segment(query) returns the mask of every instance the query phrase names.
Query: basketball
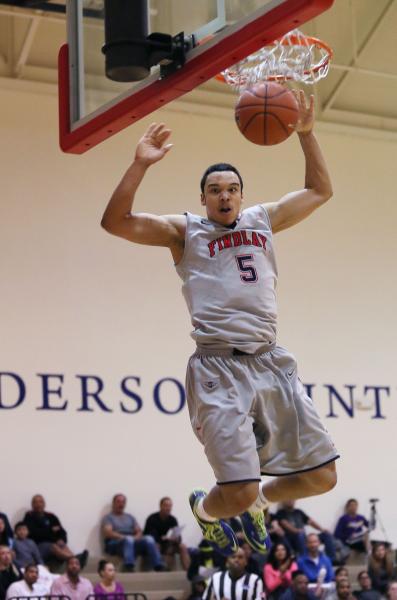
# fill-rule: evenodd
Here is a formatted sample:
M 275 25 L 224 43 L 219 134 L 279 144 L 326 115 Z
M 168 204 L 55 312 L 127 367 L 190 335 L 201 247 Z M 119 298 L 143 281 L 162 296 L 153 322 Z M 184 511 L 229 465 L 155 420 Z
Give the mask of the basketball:
M 293 93 L 288 88 L 276 83 L 269 82 L 257 84 L 243 91 L 238 100 L 235 110 L 235 120 L 240 131 L 252 143 L 260 145 L 275 145 L 287 139 L 295 130 L 288 125 L 296 125 L 298 118 L 298 103 Z

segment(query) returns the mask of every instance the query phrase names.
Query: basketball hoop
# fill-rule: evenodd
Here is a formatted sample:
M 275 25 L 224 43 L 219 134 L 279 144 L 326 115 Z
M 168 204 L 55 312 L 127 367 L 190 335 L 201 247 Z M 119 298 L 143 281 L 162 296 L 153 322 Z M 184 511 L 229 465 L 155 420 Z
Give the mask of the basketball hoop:
M 325 77 L 328 73 L 330 62 L 333 56 L 332 48 L 321 40 L 305 35 L 296 28 L 281 38 L 262 48 L 216 76 L 217 80 L 227 83 L 239 91 L 260 82 L 269 81 L 281 83 L 288 81 L 294 81 L 309 84 L 313 84 Z

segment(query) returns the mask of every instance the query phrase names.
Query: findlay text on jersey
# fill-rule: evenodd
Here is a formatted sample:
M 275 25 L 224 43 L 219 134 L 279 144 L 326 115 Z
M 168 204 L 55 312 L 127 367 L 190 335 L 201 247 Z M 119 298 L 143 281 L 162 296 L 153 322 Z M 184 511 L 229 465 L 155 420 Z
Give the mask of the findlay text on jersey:
M 262 248 L 266 251 L 267 237 L 263 234 L 253 231 L 242 230 L 240 231 L 236 231 L 223 235 L 208 243 L 209 254 L 211 258 L 215 256 L 216 252 L 220 252 L 225 249 L 242 246 L 254 246 Z

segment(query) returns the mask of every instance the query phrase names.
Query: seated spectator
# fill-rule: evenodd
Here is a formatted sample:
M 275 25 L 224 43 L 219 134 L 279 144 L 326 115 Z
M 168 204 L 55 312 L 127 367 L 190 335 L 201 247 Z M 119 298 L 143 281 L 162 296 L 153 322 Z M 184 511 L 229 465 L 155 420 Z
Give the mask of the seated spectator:
M 369 524 L 366 518 L 358 513 L 358 502 L 354 499 L 349 499 L 345 506 L 345 512 L 339 519 L 337 523 L 334 536 L 350 549 L 360 552 L 369 552 L 370 548 L 369 535 Z
M 335 569 L 335 580 L 329 584 L 328 589 L 324 590 L 321 596 L 321 600 L 337 600 L 337 596 L 336 587 L 337 584 L 340 580 L 345 579 L 349 582 L 349 573 L 347 567 L 342 566 Z
M 388 600 L 397 600 L 397 581 L 393 581 L 389 583 L 386 595 L 387 599 Z
M 340 600 L 354 600 L 354 596 L 352 595 L 351 586 L 351 585 L 348 579 L 344 578 L 339 580 L 336 584 L 336 589 L 337 599 Z
M 289 548 L 285 544 L 279 543 L 271 547 L 264 569 L 264 579 L 265 587 L 270 599 L 277 600 L 286 590 L 291 585 L 292 579 L 292 573 L 298 569 L 297 565 L 292 556 Z
M 22 575 L 20 571 L 17 566 L 13 563 L 12 558 L 11 549 L 7 546 L 0 546 L 0 600 L 5 600 L 7 590 L 9 586 L 13 583 L 22 579 Z
M 285 532 L 286 537 L 293 550 L 299 554 L 303 554 L 305 550 L 306 537 L 305 532 L 305 526 L 309 525 L 320 532 L 319 537 L 325 548 L 325 552 L 332 562 L 336 562 L 335 542 L 331 533 L 300 509 L 295 508 L 295 500 L 289 500 L 281 503 L 281 507 L 276 514 L 276 518 L 279 523 Z
M 381 600 L 381 595 L 379 591 L 373 589 L 372 584 L 371 578 L 366 570 L 363 570 L 358 573 L 357 579 L 361 590 L 354 591 L 353 594 L 357 600 Z
M 102 531 L 104 540 L 105 550 L 108 554 L 122 556 L 124 563 L 124 570 L 127 572 L 133 572 L 135 568 L 135 558 L 139 555 L 147 555 L 150 560 L 152 568 L 157 571 L 165 570 L 158 547 L 153 537 L 149 535 L 143 536 L 142 531 L 134 517 L 129 513 L 125 512 L 126 500 L 126 496 L 122 494 L 117 494 L 113 497 L 112 504 L 112 511 L 102 519 Z
M 167 562 L 171 562 L 175 554 L 179 553 L 183 570 L 188 570 L 190 563 L 190 558 L 188 548 L 182 542 L 180 530 L 177 519 L 171 514 L 173 505 L 171 498 L 164 497 L 160 500 L 159 511 L 150 515 L 147 519 L 144 529 L 144 535 L 152 536 L 159 546 L 161 554 L 166 558 Z
M 225 599 L 242 600 L 248 598 L 251 600 L 262 600 L 263 585 L 260 576 L 249 573 L 246 569 L 247 561 L 244 552 L 240 547 L 235 553 L 228 557 L 226 565 L 228 570 L 214 573 L 211 578 L 210 582 L 203 596 L 203 600 L 221 600 Z
M 80 559 L 76 556 L 71 556 L 66 561 L 66 570 L 64 575 L 55 580 L 51 587 L 51 595 L 65 596 L 70 598 L 70 600 L 86 600 L 87 596 L 93 593 L 93 588 L 91 582 L 87 579 L 83 577 L 80 577 L 81 568 Z
M 198 547 L 191 550 L 191 562 L 187 574 L 188 579 L 192 581 L 194 577 L 199 575 L 207 579 L 216 571 L 225 569 L 226 559 L 222 554 L 206 540 L 203 538 Z
M 307 577 L 302 571 L 298 570 L 292 573 L 292 579 L 291 586 L 280 596 L 280 600 L 317 600 L 317 596 L 313 592 L 309 590 L 309 582 Z
M 284 530 L 279 523 L 278 519 L 276 518 L 276 514 L 270 513 L 270 511 L 266 509 L 265 514 L 265 522 L 267 531 L 273 546 L 274 545 L 279 543 L 283 544 L 291 549 L 291 547 L 289 543 Z
M 205 578 L 199 575 L 193 577 L 191 584 L 191 593 L 186 600 L 201 600 L 206 588 L 206 582 Z
M 0 545 L 2 546 L 6 546 L 11 547 L 12 545 L 12 539 L 7 532 L 6 524 L 4 519 L 0 516 Z
M 373 547 L 368 563 L 368 573 L 372 581 L 372 585 L 375 590 L 379 591 L 382 595 L 386 594 L 388 585 L 394 577 L 395 571 L 393 564 L 392 556 L 387 551 L 385 544 L 381 543 L 376 543 Z
M 124 589 L 121 583 L 116 580 L 116 571 L 113 563 L 102 559 L 98 564 L 98 573 L 100 577 L 100 581 L 94 587 L 94 594 L 97 596 L 106 596 L 106 600 L 117 600 L 117 594 L 124 594 Z
M 6 514 L 2 512 L 0 512 L 0 518 L 3 519 L 3 520 L 5 524 L 5 530 L 8 537 L 9 538 L 13 539 L 13 531 L 8 518 Z
M 15 563 L 19 568 L 23 568 L 32 563 L 35 564 L 42 564 L 42 558 L 37 545 L 33 540 L 28 538 L 29 532 L 27 527 L 24 522 L 18 522 L 15 526 L 15 536 L 13 546 L 13 551 L 15 555 Z
M 264 563 L 266 560 L 266 555 L 255 552 L 248 542 L 244 540 L 239 540 L 239 545 L 243 550 L 245 554 L 247 561 L 247 566 L 246 568 L 248 572 L 258 575 L 262 578 L 263 573 Z
M 32 499 L 31 504 L 32 510 L 26 513 L 23 520 L 27 527 L 31 538 L 37 545 L 43 561 L 47 562 L 54 558 L 58 561 L 64 562 L 70 557 L 75 556 L 67 544 L 67 534 L 62 526 L 58 517 L 52 513 L 45 511 L 45 501 L 42 495 L 36 494 Z M 83 569 L 87 561 L 88 553 L 86 550 L 77 556 Z
M 11 598 L 28 597 L 39 597 L 49 595 L 49 588 L 38 583 L 39 571 L 37 565 L 33 564 L 28 564 L 25 568 L 22 580 L 14 582 L 8 587 L 6 595 L 6 600 L 10 600 Z
M 308 534 L 306 542 L 306 553 L 302 556 L 298 557 L 298 568 L 307 576 L 310 583 L 321 585 L 330 583 L 334 578 L 334 574 L 332 564 L 329 558 L 324 553 L 319 550 L 320 544 L 319 536 L 316 534 Z

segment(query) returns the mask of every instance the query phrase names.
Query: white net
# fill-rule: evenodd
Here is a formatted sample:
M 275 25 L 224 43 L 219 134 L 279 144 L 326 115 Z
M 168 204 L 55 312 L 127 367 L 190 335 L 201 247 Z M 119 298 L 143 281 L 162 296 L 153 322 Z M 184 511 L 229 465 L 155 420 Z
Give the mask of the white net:
M 307 84 L 313 84 L 326 76 L 328 72 L 332 51 L 326 44 L 313 38 L 306 37 L 303 33 L 296 29 L 288 33 L 282 38 L 263 48 L 222 72 L 223 79 L 230 85 L 240 91 L 262 81 L 295 81 Z

